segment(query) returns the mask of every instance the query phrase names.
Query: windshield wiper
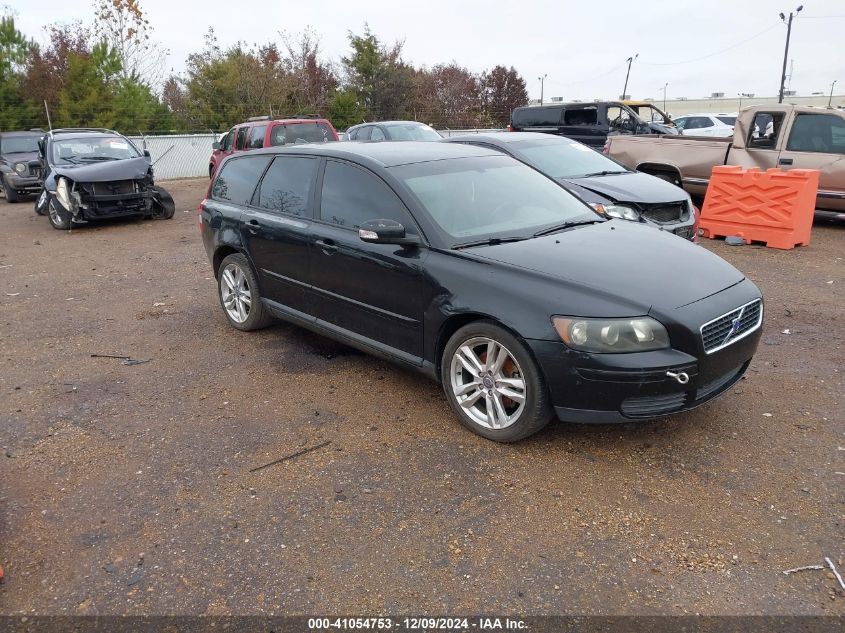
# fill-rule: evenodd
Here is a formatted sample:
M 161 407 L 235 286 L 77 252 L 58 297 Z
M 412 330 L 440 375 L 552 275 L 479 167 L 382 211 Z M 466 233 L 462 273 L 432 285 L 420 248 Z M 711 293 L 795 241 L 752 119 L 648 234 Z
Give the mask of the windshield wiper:
M 591 219 L 587 220 L 569 221 L 543 229 L 533 234 L 534 237 L 537 237 L 550 234 L 564 229 L 576 226 L 585 225 L 604 222 L 606 220 L 600 219 Z
M 582 177 L 586 178 L 587 177 L 614 175 L 629 173 L 630 172 L 617 170 L 615 171 L 606 170 L 584 174 Z
M 87 157 L 81 157 L 81 160 L 90 161 L 103 161 L 122 160 L 116 157 L 98 156 L 89 156 Z
M 496 237 L 461 243 L 453 246 L 453 250 L 455 250 L 477 246 L 496 245 L 504 243 L 522 241 L 530 238 L 526 236 L 513 236 L 509 237 Z

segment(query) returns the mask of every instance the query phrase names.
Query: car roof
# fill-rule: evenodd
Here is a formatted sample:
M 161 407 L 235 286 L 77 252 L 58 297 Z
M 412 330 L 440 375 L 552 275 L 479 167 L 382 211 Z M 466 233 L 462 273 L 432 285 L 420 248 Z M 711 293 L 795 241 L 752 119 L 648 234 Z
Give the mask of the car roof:
M 413 141 L 398 143 L 361 143 L 352 141 L 341 143 L 317 143 L 252 150 L 245 155 L 272 154 L 304 154 L 339 158 L 343 158 L 376 166 L 391 167 L 408 164 L 468 157 L 501 156 L 499 152 L 482 148 L 457 144 L 447 144 L 428 141 Z
M 737 113 L 686 113 L 678 116 L 675 118 L 681 118 L 694 116 L 698 117 L 702 116 L 707 117 L 732 116 L 737 116 Z
M 497 145 L 506 145 L 525 141 L 538 140 L 553 142 L 570 145 L 577 144 L 577 142 L 569 138 L 555 135 L 537 132 L 497 132 L 499 133 L 479 134 L 467 134 L 446 138 L 441 142 L 451 142 L 455 143 L 476 141 L 489 143 Z
M 118 132 L 110 131 L 97 131 L 75 130 L 68 130 L 66 131 L 57 131 L 52 134 L 54 140 L 78 139 L 79 138 L 100 138 L 119 137 L 124 138 Z
M 272 124 L 311 123 L 330 123 L 327 119 L 321 118 L 286 118 L 282 119 L 264 119 L 252 121 L 247 121 L 233 125 L 232 127 L 256 126 Z
M 393 125 L 413 125 L 426 126 L 430 127 L 429 125 L 423 122 L 414 121 L 410 120 L 388 120 L 386 121 L 373 121 L 360 123 L 349 127 L 348 129 L 356 128 L 368 125 L 384 125 L 388 126 Z

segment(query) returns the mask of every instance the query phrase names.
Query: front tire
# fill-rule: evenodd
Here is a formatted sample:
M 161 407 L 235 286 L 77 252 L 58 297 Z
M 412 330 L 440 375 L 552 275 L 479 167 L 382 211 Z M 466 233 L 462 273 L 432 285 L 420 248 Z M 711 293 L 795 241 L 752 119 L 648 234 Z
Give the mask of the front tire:
M 476 321 L 461 328 L 448 340 L 441 361 L 441 379 L 449 404 L 464 425 L 474 432 L 486 438 L 501 442 L 515 442 L 538 432 L 550 422 L 553 413 L 551 404 L 542 374 L 525 344 L 504 328 L 490 321 Z
M 72 217 L 70 213 L 60 207 L 62 206 L 54 198 L 49 198 L 47 202 L 48 216 L 50 223 L 56 230 L 70 230 L 72 223 Z
M 4 176 L 3 188 L 5 192 L 6 198 L 9 203 L 16 203 L 20 201 L 21 197 L 16 191 L 15 189 L 10 186 L 6 177 Z
M 261 300 L 255 276 L 249 263 L 244 255 L 237 253 L 228 256 L 222 261 L 218 270 L 218 294 L 220 302 L 227 319 L 232 327 L 244 331 L 252 331 L 272 325 L 273 319 L 266 309 Z

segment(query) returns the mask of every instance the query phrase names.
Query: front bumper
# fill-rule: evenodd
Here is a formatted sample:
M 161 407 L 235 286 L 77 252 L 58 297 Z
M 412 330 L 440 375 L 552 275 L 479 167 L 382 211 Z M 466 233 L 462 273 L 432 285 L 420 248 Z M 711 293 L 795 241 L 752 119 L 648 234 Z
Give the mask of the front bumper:
M 29 176 L 21 177 L 16 173 L 6 175 L 6 179 L 9 185 L 17 192 L 23 194 L 34 194 L 39 193 L 42 187 L 42 180 L 36 176 Z
M 527 340 L 544 374 L 557 416 L 560 420 L 584 423 L 614 423 L 650 419 L 691 410 L 719 396 L 743 377 L 757 348 L 762 332 L 762 324 L 744 337 L 710 354 L 704 352 L 699 333 L 687 327 L 688 338 L 677 336 L 686 349 L 692 349 L 692 342 L 696 340 L 699 347 L 692 353 L 671 349 L 625 354 L 592 354 L 574 351 L 558 341 Z M 717 316 L 744 302 L 738 289 L 725 292 L 732 297 L 728 307 L 722 302 L 711 308 Z M 666 372 L 687 374 L 689 381 L 684 385 Z M 708 317 L 698 317 L 695 322 L 706 323 Z M 670 327 L 670 338 L 678 330 Z

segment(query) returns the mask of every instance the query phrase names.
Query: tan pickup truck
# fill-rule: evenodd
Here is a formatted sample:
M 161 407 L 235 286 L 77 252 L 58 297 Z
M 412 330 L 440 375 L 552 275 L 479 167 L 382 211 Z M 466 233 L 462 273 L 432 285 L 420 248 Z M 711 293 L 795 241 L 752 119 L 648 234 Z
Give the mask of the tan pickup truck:
M 704 195 L 713 167 L 717 165 L 738 165 L 746 168 L 757 167 L 763 170 L 775 167 L 784 169 L 807 168 L 820 170 L 820 182 L 816 206 L 818 210 L 829 211 L 842 218 L 845 210 L 845 112 L 839 110 L 783 105 L 747 107 L 737 117 L 733 138 L 721 138 L 686 136 L 614 136 L 609 138 L 604 152 L 628 167 L 663 178 L 683 187 L 692 194 Z

